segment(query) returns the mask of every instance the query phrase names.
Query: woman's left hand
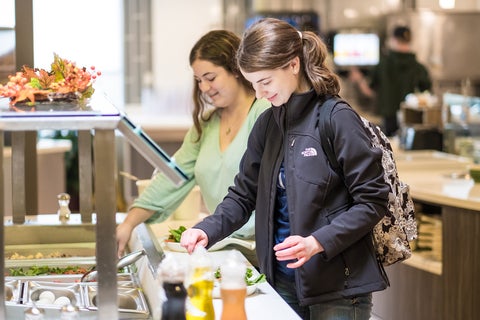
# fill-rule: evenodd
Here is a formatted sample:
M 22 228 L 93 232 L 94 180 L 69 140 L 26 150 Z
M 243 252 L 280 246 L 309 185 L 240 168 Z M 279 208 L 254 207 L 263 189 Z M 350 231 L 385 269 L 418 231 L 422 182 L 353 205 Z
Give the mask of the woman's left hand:
M 297 261 L 287 264 L 287 268 L 297 268 L 301 266 L 306 262 L 314 255 L 324 250 L 320 243 L 312 236 L 304 237 L 294 235 L 286 238 L 283 242 L 278 244 L 273 247 L 278 261 L 295 260 Z

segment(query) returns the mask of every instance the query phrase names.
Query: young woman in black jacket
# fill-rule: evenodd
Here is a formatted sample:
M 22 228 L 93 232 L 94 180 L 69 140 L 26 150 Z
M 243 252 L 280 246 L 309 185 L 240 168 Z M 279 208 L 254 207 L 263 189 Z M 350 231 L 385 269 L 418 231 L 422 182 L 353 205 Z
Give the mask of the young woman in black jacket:
M 327 47 L 314 32 L 301 32 L 282 20 L 269 18 L 252 25 L 245 33 L 236 57 L 242 73 L 254 86 L 257 98 L 266 98 L 274 105 L 259 117 L 250 135 L 247 149 L 242 159 L 236 181 L 215 213 L 182 234 L 181 244 L 191 253 L 196 246 L 209 247 L 246 223 L 252 211 L 256 210 L 256 236 L 257 254 L 261 272 L 265 273 L 269 282 L 303 319 L 369 319 L 372 303 L 371 292 L 386 289 L 388 281 L 382 267 L 377 261 L 372 244 L 371 231 L 387 211 L 388 187 L 384 181 L 380 150 L 372 147 L 369 137 L 358 114 L 344 103 L 335 106 L 330 119 L 335 136 L 332 145 L 342 170 L 340 174 L 331 169 L 322 148 L 318 123 L 318 112 L 322 103 L 328 96 L 337 95 L 340 89 L 338 78 L 326 65 Z

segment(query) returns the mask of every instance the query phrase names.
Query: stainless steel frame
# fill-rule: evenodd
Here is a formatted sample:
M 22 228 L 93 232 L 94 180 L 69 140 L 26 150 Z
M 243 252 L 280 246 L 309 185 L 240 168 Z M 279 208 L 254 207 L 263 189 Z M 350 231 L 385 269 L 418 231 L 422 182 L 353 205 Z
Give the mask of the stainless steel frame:
M 115 149 L 115 129 L 120 126 L 121 130 L 132 143 L 146 155 L 148 160 L 165 172 L 168 177 L 178 184 L 188 179 L 186 175 L 153 143 L 139 130 L 134 131 L 135 125 L 127 126 L 122 121 L 124 117 L 103 97 L 97 95 L 91 104 L 95 109 L 85 111 L 35 112 L 14 113 L 0 105 L 0 135 L 1 139 L 0 148 L 0 165 L 3 165 L 3 131 L 10 131 L 18 133 L 17 137 L 19 146 L 12 147 L 18 155 L 13 162 L 14 177 L 23 176 L 26 169 L 24 163 L 25 155 L 21 153 L 24 148 L 24 138 L 21 133 L 43 129 L 52 129 L 57 130 L 66 129 L 79 131 L 79 150 L 81 209 L 82 224 L 90 222 L 94 206 L 96 213 L 96 256 L 98 275 L 98 319 L 118 319 L 116 252 L 116 241 L 115 237 L 116 221 L 116 209 L 115 170 L 116 166 Z M 13 222 L 20 224 L 25 222 L 26 200 L 23 195 L 25 188 L 22 180 L 14 183 Z M 3 237 L 4 224 L 0 228 L 0 252 L 2 261 L 0 271 L 4 272 L 4 241 Z M 0 287 L 0 294 L 4 295 L 0 304 L 0 313 L 6 315 L 4 293 L 5 279 L 1 276 Z M 0 188 L 4 187 L 4 177 L 0 169 Z M 0 218 L 4 219 L 5 213 L 2 205 L 0 209 Z M 92 159 L 91 146 L 93 136 L 93 171 L 91 163 Z M 91 192 L 92 188 L 92 176 L 95 192 Z M 28 199 L 28 201 L 35 201 L 38 199 Z

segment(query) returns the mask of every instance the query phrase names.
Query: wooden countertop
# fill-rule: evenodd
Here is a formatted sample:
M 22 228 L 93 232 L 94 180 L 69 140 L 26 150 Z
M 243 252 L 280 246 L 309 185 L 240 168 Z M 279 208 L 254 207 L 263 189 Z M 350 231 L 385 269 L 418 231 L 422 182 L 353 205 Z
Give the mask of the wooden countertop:
M 436 151 L 400 151 L 396 150 L 396 160 L 399 173 L 400 179 L 410 185 L 412 198 L 428 202 L 435 204 L 456 207 L 473 210 L 480 210 L 480 184 L 476 184 L 468 175 L 468 167 L 473 163 L 470 159 Z

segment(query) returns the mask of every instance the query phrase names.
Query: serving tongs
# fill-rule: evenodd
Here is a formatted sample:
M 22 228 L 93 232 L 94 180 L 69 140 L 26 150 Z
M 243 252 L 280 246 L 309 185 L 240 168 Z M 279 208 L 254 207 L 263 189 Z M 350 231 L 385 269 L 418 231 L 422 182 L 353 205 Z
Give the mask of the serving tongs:
M 139 260 L 142 256 L 146 255 L 146 251 L 143 249 L 141 250 L 132 252 L 120 258 L 117 263 L 117 269 L 120 269 L 130 265 L 134 263 Z M 98 273 L 94 266 L 91 270 L 83 274 L 81 278 L 81 282 L 93 282 L 97 281 Z

